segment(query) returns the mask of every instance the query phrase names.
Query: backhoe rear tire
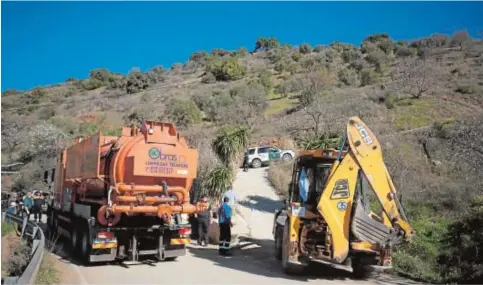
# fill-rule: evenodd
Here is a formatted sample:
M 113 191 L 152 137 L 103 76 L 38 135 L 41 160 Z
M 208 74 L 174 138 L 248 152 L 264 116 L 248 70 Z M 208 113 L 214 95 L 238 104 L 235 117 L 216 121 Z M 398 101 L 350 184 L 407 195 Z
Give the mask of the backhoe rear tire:
M 298 264 L 289 263 L 290 241 L 289 237 L 289 233 L 290 227 L 288 223 L 286 223 L 283 229 L 282 248 L 282 269 L 285 274 L 292 275 L 297 275 L 303 273 L 306 267 L 306 266 Z

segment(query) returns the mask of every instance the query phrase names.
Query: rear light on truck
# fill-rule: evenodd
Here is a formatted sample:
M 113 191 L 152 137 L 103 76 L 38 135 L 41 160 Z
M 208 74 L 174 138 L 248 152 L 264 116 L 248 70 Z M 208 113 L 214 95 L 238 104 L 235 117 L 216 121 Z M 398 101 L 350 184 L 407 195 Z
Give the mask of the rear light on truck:
M 191 228 L 183 228 L 179 230 L 179 235 L 182 237 L 186 237 L 190 235 L 191 235 Z

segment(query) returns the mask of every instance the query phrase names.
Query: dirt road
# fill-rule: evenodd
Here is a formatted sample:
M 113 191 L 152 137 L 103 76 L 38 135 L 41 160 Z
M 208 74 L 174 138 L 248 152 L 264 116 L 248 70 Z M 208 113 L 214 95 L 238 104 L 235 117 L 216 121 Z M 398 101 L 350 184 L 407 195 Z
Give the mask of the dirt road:
M 320 265 L 309 268 L 308 277 L 293 277 L 282 274 L 278 263 L 272 255 L 273 243 L 271 228 L 273 221 L 273 212 L 279 207 L 280 203 L 266 179 L 266 169 L 251 169 L 247 172 L 239 172 L 233 189 L 238 195 L 238 208 L 244 219 L 237 219 L 233 229 L 234 233 L 239 232 L 242 236 L 240 246 L 235 249 L 233 257 L 222 257 L 218 255 L 215 247 L 201 248 L 194 246 L 189 249 L 188 255 L 180 258 L 176 261 L 123 266 L 118 264 L 86 267 L 71 263 L 72 273 L 72 283 L 79 284 L 211 284 L 304 284 L 309 283 L 316 284 L 412 284 L 380 275 L 373 280 L 363 281 L 352 280 L 350 272 Z M 247 235 L 251 237 L 252 242 L 242 242 Z

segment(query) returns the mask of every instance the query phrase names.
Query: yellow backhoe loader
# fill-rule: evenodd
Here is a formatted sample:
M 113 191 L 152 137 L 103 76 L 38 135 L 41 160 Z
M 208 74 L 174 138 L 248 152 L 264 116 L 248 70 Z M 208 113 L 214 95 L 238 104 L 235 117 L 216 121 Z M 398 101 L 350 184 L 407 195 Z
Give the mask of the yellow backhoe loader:
M 320 149 L 299 151 L 294 163 L 288 198 L 285 202 L 285 207 L 275 213 L 273 231 L 275 242 L 275 255 L 281 262 L 283 271 L 289 274 L 301 274 L 312 261 L 352 267 L 353 274 L 358 278 L 367 277 L 372 271 L 392 268 L 391 256 L 393 247 L 404 242 L 409 242 L 414 232 L 408 223 L 404 210 L 396 195 L 396 190 L 384 162 L 380 144 L 375 136 L 359 117 L 351 117 L 347 125 L 347 129 L 340 149 Z M 376 205 L 380 206 L 381 211 L 377 214 L 371 211 L 369 194 L 375 196 Z

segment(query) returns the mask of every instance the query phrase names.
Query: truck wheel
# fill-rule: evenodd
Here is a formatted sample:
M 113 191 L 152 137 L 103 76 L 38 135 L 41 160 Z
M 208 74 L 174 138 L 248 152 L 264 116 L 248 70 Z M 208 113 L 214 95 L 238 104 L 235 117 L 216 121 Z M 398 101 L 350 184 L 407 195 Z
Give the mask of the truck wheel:
M 81 236 L 80 247 L 80 252 L 81 260 L 85 265 L 89 264 L 89 259 L 92 249 L 92 247 L 90 239 L 89 231 L 87 227 L 85 227 L 83 231 Z
M 351 261 L 351 265 L 353 272 L 354 277 L 357 279 L 365 279 L 370 277 L 370 270 L 368 270 L 368 269 L 360 258 L 353 258 Z
M 79 230 L 75 228 L 73 228 L 71 232 L 71 237 L 70 242 L 71 248 L 73 253 L 78 253 L 79 249 Z
M 277 260 L 282 260 L 282 247 L 283 229 L 280 227 L 276 227 L 276 231 L 275 238 L 274 246 L 275 256 Z
M 284 273 L 291 275 L 296 274 L 300 274 L 304 271 L 305 267 L 305 266 L 298 264 L 289 263 L 290 242 L 289 235 L 289 231 L 290 227 L 289 227 L 288 223 L 286 223 L 283 230 L 282 247 L 282 269 Z
M 256 158 L 257 159 L 253 159 L 252 163 L 252 167 L 254 168 L 258 168 L 262 166 L 262 161 L 260 159 Z
M 57 234 L 57 218 L 54 210 L 51 210 L 48 216 L 48 220 L 47 222 L 50 234 L 50 238 L 55 239 Z

